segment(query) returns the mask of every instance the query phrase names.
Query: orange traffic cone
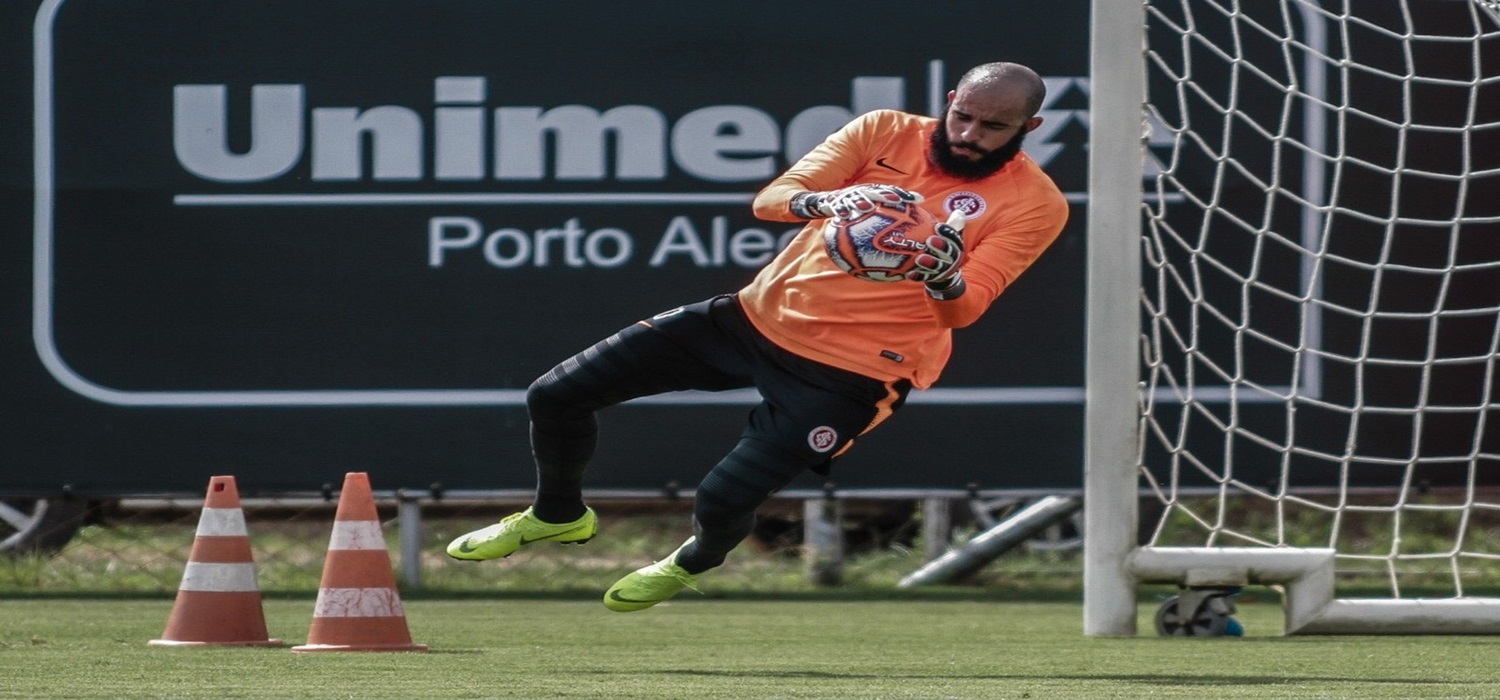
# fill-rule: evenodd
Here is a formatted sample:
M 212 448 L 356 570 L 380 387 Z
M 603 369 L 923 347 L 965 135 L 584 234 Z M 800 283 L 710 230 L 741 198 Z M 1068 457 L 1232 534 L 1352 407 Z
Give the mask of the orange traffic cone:
M 367 474 L 355 472 L 346 474 L 335 516 L 335 520 L 307 644 L 293 647 L 293 652 L 348 651 L 428 651 L 428 646 L 412 643 Z
M 282 640 L 269 639 L 248 534 L 234 476 L 213 476 L 210 481 L 195 538 L 169 621 L 161 639 L 150 640 L 149 644 L 155 646 L 236 645 L 253 646 L 282 646 Z

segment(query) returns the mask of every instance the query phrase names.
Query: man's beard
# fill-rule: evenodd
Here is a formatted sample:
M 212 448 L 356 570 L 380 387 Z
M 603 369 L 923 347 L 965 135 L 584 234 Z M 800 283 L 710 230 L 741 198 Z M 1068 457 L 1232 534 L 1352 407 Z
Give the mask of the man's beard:
M 984 154 L 977 160 L 971 160 L 951 151 L 952 144 L 946 131 L 946 111 L 944 119 L 940 120 L 930 138 L 930 157 L 936 167 L 947 174 L 961 179 L 973 181 L 985 178 L 1000 170 L 1020 152 L 1026 132 L 1023 128 L 1009 141 L 997 148 Z M 968 146 L 972 152 L 980 152 L 976 146 Z

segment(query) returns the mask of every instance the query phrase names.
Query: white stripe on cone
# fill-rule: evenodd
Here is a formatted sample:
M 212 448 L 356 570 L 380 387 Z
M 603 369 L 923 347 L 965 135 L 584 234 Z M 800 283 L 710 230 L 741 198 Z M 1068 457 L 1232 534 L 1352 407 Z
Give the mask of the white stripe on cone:
M 329 550 L 386 550 L 387 547 L 379 521 L 335 521 L 329 545 Z
M 314 617 L 404 617 L 404 612 L 397 591 L 387 588 L 322 588 L 319 593 L 314 612 Z
M 187 562 L 180 589 L 190 591 L 215 592 L 258 592 L 255 564 L 251 563 L 213 563 Z
M 205 536 L 248 536 L 247 529 L 242 509 L 236 508 L 209 508 L 205 507 L 202 511 L 196 535 Z

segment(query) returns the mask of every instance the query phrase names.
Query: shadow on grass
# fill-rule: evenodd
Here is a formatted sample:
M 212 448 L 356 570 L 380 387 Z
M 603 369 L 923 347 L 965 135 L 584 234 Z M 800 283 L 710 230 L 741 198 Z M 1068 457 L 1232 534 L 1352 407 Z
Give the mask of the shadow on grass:
M 1000 587 L 935 587 L 915 590 L 899 589 L 836 588 L 800 591 L 709 588 L 702 596 L 686 596 L 682 601 L 742 601 L 801 602 L 953 601 L 958 602 L 1082 602 L 1081 591 L 1048 591 L 1008 589 Z M 405 599 L 415 600 L 519 599 L 524 600 L 597 600 L 603 589 L 588 588 L 579 590 L 557 591 L 506 591 L 500 592 L 422 591 L 402 594 Z
M 1368 683 L 1399 685 L 1448 685 L 1452 681 L 1431 679 L 1322 676 L 1175 674 L 1050 674 L 1042 675 L 1020 674 L 956 674 L 948 673 L 914 674 L 888 673 L 875 674 L 785 670 L 743 671 L 718 671 L 695 669 L 662 669 L 654 671 L 634 671 L 629 674 L 644 673 L 677 676 L 740 678 L 750 677 L 763 678 L 846 680 L 883 680 L 898 679 L 921 680 L 973 680 L 1028 681 L 1064 680 L 1079 681 L 1109 681 L 1150 685 L 1213 686 L 1261 685 L 1285 685 L 1291 683 Z M 616 675 L 607 671 L 587 671 L 595 674 Z
M 1082 602 L 1081 592 L 1045 592 L 988 588 L 953 588 L 920 590 L 842 589 L 799 591 L 710 590 L 704 596 L 693 596 L 692 600 L 800 602 L 920 601 L 991 602 Z M 590 589 L 489 591 L 431 590 L 401 591 L 400 595 L 405 601 L 528 600 L 572 601 L 597 601 L 603 589 Z M 176 593 L 100 591 L 0 591 L 0 600 L 172 600 Z M 314 600 L 319 592 L 315 590 L 261 590 L 263 600 Z
M 1084 597 L 1082 587 L 1062 586 L 1009 585 L 1001 583 L 969 586 L 934 586 L 910 589 L 863 587 L 838 587 L 802 590 L 762 590 L 738 587 L 714 588 L 709 584 L 705 596 L 690 599 L 705 600 L 806 602 L 835 601 L 1028 602 L 1081 603 Z M 552 589 L 496 590 L 477 591 L 436 587 L 399 591 L 404 600 L 546 600 L 569 601 L 596 600 L 604 590 L 593 585 Z M 0 590 L 0 600 L 172 600 L 177 591 L 159 592 L 91 590 Z M 268 600 L 313 600 L 319 594 L 316 589 L 261 589 L 262 598 Z M 1280 593 L 1270 588 L 1251 586 L 1236 600 L 1241 603 L 1281 604 Z M 1174 586 L 1152 585 L 1139 588 L 1137 599 L 1142 605 L 1159 603 L 1178 592 Z M 1389 591 L 1376 588 L 1360 589 L 1340 588 L 1336 594 L 1341 598 L 1389 598 Z M 1436 588 L 1429 590 L 1413 588 L 1402 591 L 1406 598 L 1452 598 L 1451 590 Z M 1500 597 L 1500 589 L 1468 591 L 1470 597 Z

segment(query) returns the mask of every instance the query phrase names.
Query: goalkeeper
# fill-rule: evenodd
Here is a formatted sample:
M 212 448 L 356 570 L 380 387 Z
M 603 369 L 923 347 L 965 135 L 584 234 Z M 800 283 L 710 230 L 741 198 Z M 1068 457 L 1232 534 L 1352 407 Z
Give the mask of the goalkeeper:
M 951 330 L 973 323 L 1059 235 L 1068 215 L 1066 200 L 1049 177 L 1021 149 L 1025 135 L 1039 126 L 1045 85 L 1030 68 L 1009 62 L 976 66 L 960 78 L 940 119 L 881 109 L 856 118 L 766 186 L 752 203 L 756 217 L 776 221 L 808 221 L 804 229 L 739 293 L 720 296 L 643 319 L 556 366 L 530 386 L 527 397 L 538 485 L 532 507 L 453 541 L 446 551 L 459 560 L 499 559 L 536 540 L 578 544 L 595 536 L 598 518 L 581 498 L 585 472 L 597 443 L 596 411 L 631 399 L 678 390 L 722 390 L 756 387 L 764 400 L 752 409 L 742 437 L 696 488 L 693 537 L 664 559 L 623 577 L 605 593 L 604 604 L 615 611 L 643 610 L 695 585 L 699 575 L 717 566 L 751 532 L 757 507 L 807 469 L 827 474 L 833 460 L 900 407 L 911 389 L 932 386 L 951 353 Z M 827 257 L 820 233 L 826 219 L 853 215 L 886 204 L 919 203 L 947 222 L 938 226 L 906 282 L 874 283 L 844 273 Z

